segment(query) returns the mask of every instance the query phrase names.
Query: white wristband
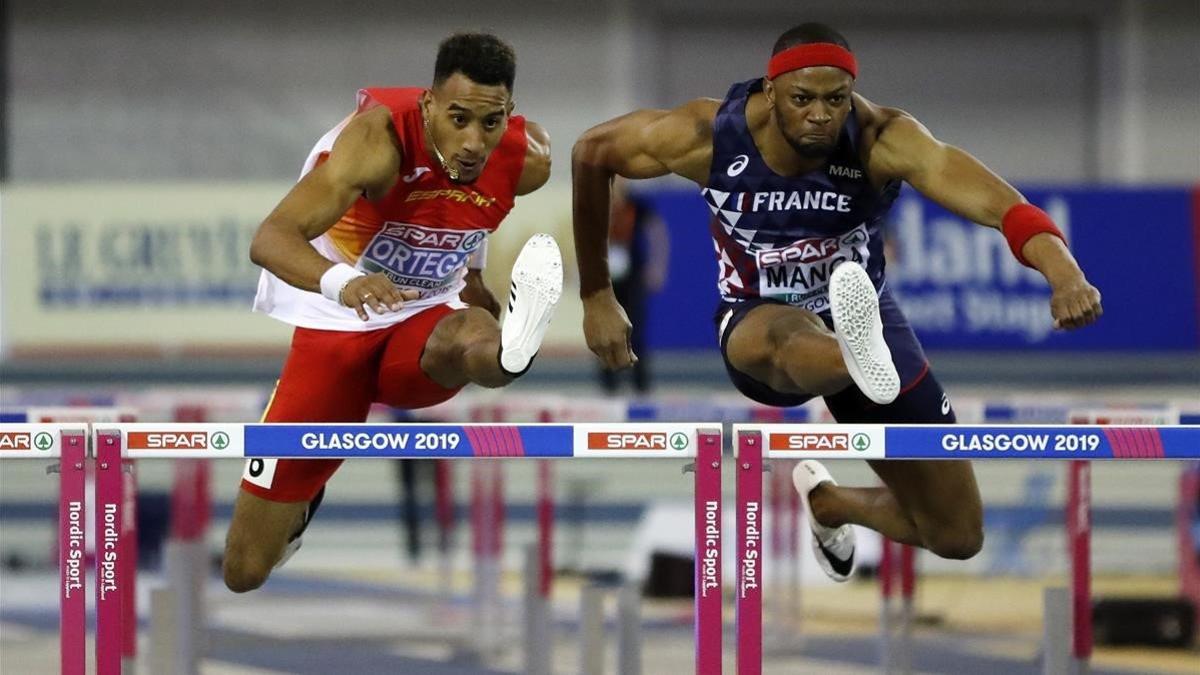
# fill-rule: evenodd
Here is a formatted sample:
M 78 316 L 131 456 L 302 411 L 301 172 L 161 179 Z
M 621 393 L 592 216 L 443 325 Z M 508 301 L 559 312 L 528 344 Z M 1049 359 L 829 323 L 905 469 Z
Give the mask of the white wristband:
M 320 284 L 322 295 L 340 305 L 342 304 L 341 297 L 342 292 L 348 283 L 358 277 L 366 275 L 362 272 L 345 263 L 337 263 L 321 275 Z

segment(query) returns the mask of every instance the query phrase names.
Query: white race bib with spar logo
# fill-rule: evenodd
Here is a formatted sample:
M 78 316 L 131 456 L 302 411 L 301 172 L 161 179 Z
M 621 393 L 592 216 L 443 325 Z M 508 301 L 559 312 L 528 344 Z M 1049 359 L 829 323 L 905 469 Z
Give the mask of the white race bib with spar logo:
M 829 310 L 828 284 L 833 269 L 843 261 L 852 261 L 867 267 L 869 235 L 864 223 L 839 236 L 809 238 L 796 241 L 786 247 L 756 251 L 759 273 L 759 295 L 818 313 Z
M 369 273 L 384 272 L 398 287 L 418 290 L 422 299 L 438 294 L 458 281 L 458 272 L 466 266 L 468 257 L 486 240 L 487 230 L 457 230 L 439 229 L 404 223 L 387 222 L 371 241 L 360 258 L 358 267 Z

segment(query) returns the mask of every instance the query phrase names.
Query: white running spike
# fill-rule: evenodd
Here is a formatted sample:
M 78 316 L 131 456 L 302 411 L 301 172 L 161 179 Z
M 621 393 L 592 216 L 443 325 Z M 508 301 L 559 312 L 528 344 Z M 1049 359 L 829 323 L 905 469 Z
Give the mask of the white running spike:
M 512 270 L 511 299 L 501 326 L 501 349 L 499 358 L 502 369 L 513 375 L 523 374 L 531 364 L 539 349 L 556 306 L 561 296 L 563 283 L 563 271 L 561 255 L 556 241 L 549 234 L 536 234 L 528 240 L 518 257 Z
M 870 400 L 882 405 L 890 403 L 898 396 L 900 387 L 899 375 L 892 360 L 890 349 L 884 339 L 877 292 L 866 271 L 856 263 L 844 262 L 835 269 L 830 278 L 829 292 L 834 331 L 845 363 L 853 381 Z

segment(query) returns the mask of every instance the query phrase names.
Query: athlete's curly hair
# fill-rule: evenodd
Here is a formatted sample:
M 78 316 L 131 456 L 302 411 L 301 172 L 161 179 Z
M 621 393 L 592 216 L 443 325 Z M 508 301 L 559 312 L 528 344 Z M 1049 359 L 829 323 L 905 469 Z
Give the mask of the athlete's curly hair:
M 842 47 L 847 50 L 852 51 L 848 42 L 842 34 L 826 24 L 815 22 L 808 22 L 793 27 L 784 32 L 777 40 L 773 48 L 772 55 L 777 54 L 791 47 L 803 44 L 820 43 L 831 43 Z
M 474 82 L 485 85 L 504 85 L 512 94 L 515 75 L 516 56 L 512 47 L 494 35 L 487 33 L 458 33 L 447 37 L 438 47 L 433 84 L 439 85 L 456 72 L 461 73 Z

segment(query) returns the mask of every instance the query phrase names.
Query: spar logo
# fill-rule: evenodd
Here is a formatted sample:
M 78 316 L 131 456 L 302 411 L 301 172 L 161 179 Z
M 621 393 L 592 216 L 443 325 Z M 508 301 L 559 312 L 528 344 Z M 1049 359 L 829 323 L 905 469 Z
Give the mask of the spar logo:
M 860 452 L 868 450 L 871 445 L 870 435 L 863 433 L 856 433 L 852 435 L 847 433 L 826 433 L 805 432 L 801 433 L 780 433 L 770 434 L 770 450 L 813 451 L 847 451 L 852 449 Z
M 145 450 L 203 450 L 212 449 L 221 450 L 229 446 L 230 441 L 227 433 L 219 431 L 209 433 L 189 431 L 148 431 L 146 432 L 130 432 L 128 436 L 128 449 L 132 451 Z
M 626 451 L 659 450 L 673 449 L 682 451 L 687 448 L 690 442 L 686 434 L 677 432 L 673 433 L 661 432 L 589 432 L 588 437 L 588 449 L 593 450 L 611 450 Z
M 0 450 L 32 450 L 32 435 L 28 432 L 0 432 Z
M 851 447 L 851 438 L 849 434 L 843 433 L 806 433 L 771 434 L 770 446 L 772 450 L 815 451 L 848 451 Z

